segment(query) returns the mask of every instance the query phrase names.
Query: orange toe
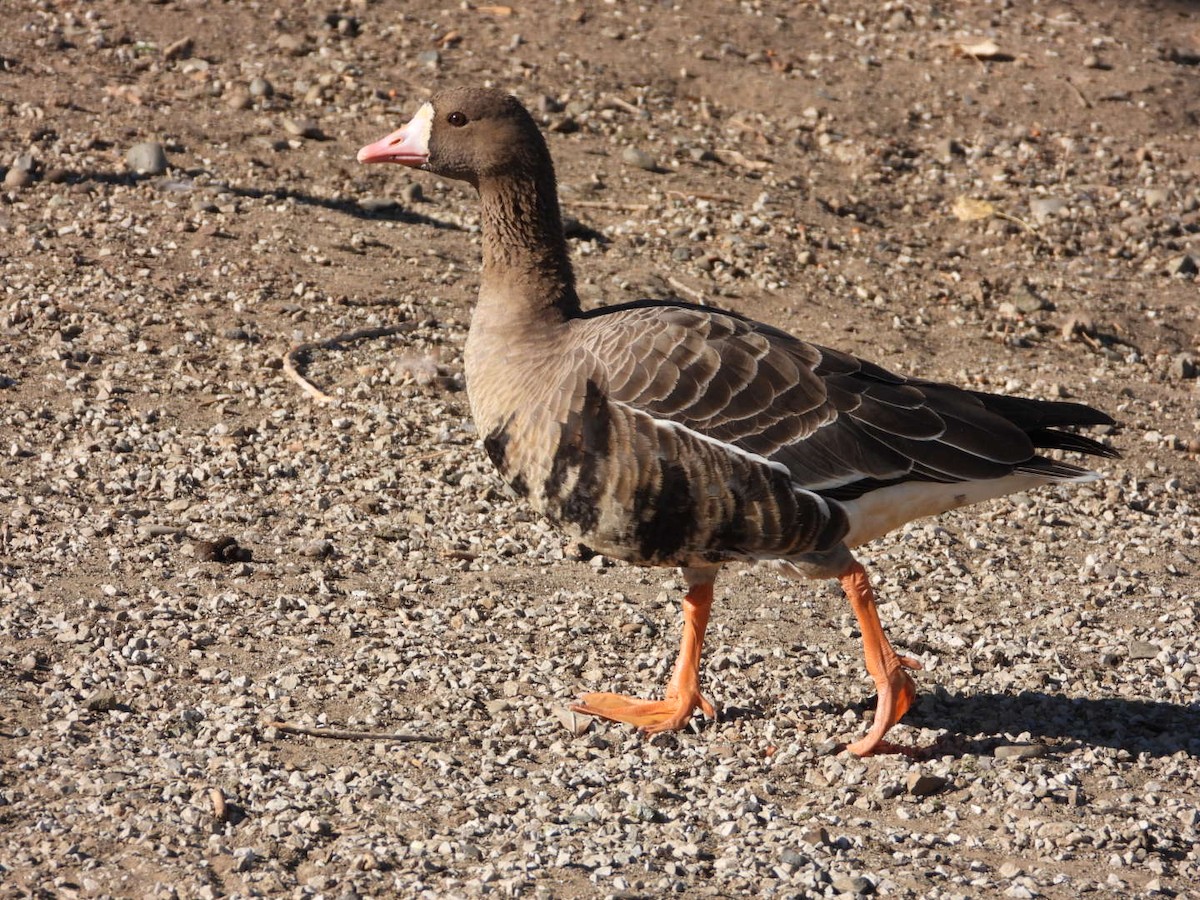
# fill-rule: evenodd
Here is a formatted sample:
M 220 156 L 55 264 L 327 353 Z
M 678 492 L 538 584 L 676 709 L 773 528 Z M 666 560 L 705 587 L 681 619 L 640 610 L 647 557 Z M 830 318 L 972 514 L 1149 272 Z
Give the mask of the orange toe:
M 686 696 L 681 695 L 661 700 L 646 700 L 613 693 L 591 693 L 583 696 L 580 702 L 571 705 L 570 709 L 575 712 L 633 725 L 648 734 L 680 730 L 687 724 L 696 709 L 700 709 L 706 715 L 715 719 L 715 712 L 711 703 L 697 692 Z
M 878 698 L 874 722 L 867 736 L 846 746 L 847 750 L 857 756 L 863 757 L 879 753 L 900 751 L 899 747 L 885 743 L 883 739 L 888 730 L 900 720 L 915 700 L 917 686 L 904 670 L 909 668 L 920 669 L 919 663 L 909 658 L 897 657 L 903 667 L 890 670 L 887 680 L 878 685 Z

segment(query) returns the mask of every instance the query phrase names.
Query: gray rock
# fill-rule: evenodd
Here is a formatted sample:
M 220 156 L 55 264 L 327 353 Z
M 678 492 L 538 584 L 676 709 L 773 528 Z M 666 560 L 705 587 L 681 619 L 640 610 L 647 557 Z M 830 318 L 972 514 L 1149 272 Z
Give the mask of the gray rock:
M 103 712 L 115 709 L 120 706 L 120 702 L 113 691 L 109 690 L 99 690 L 87 700 L 85 705 L 88 710 L 92 712 Z
M 623 162 L 629 165 L 648 171 L 654 172 L 659 171 L 657 164 L 652 156 L 634 146 L 630 145 L 623 150 L 621 156 Z
M 332 555 L 334 551 L 334 547 L 332 541 L 325 539 L 317 539 L 304 544 L 300 551 L 301 555 L 306 557 L 319 559 L 328 557 Z
M 588 716 L 579 715 L 566 707 L 555 707 L 552 711 L 555 717 L 565 729 L 571 733 L 573 737 L 580 737 L 591 727 L 593 720 Z
M 780 858 L 780 862 L 784 865 L 791 866 L 797 869 L 807 866 L 811 860 L 809 857 L 792 848 L 787 848 L 782 851 Z
M 359 198 L 357 202 L 359 207 L 365 212 L 370 213 L 380 213 L 397 208 L 398 204 L 393 198 L 383 198 L 377 197 L 365 196 Z
M 300 56 L 309 52 L 309 45 L 306 36 L 302 35 L 288 34 L 282 34 L 276 40 L 276 46 L 284 52 L 294 56 Z
M 436 50 L 428 50 L 420 52 L 417 56 L 417 60 L 420 64 L 429 68 L 436 68 L 440 65 L 441 59 L 440 53 Z
M 1016 310 L 1024 314 L 1030 314 L 1048 308 L 1049 304 L 1026 284 L 1021 284 L 1012 291 L 1011 296 L 1012 302 Z
M 961 157 L 965 156 L 965 151 L 961 144 L 952 138 L 946 138 L 935 144 L 935 156 L 946 163 L 957 157 Z
M 248 108 L 253 104 L 253 99 L 248 89 L 240 85 L 232 87 L 226 94 L 225 99 L 226 104 L 230 109 L 237 110 L 243 110 Z
M 1172 360 L 1170 368 L 1171 377 L 1176 380 L 1188 380 L 1196 378 L 1198 374 L 1198 369 L 1196 359 L 1193 354 L 1184 352 L 1176 355 Z
M 1160 206 L 1166 202 L 1169 198 L 1170 193 L 1168 189 L 1162 188 L 1147 188 L 1144 193 L 1144 201 L 1147 208 L 1154 208 Z
M 32 154 L 20 154 L 14 158 L 13 162 L 5 176 L 4 182 L 7 187 L 18 189 L 23 188 L 33 183 L 35 179 L 36 162 Z
M 1197 257 L 1189 254 L 1185 254 L 1174 258 L 1167 263 L 1166 270 L 1169 275 L 1195 276 L 1200 271 L 1200 262 Z
M 165 47 L 162 55 L 164 60 L 170 61 L 171 60 L 188 58 L 191 54 L 194 44 L 193 37 L 186 36 L 173 42 Z
M 250 82 L 248 86 L 249 93 L 252 97 L 259 98 L 264 98 L 272 96 L 274 92 L 273 86 L 270 81 L 263 77 L 255 77 Z
M 283 121 L 283 127 L 286 132 L 295 136 L 313 139 L 322 139 L 324 135 L 319 125 L 314 119 L 308 118 L 296 119 L 288 118 Z
M 1132 640 L 1129 645 L 1128 655 L 1130 660 L 1148 660 L 1156 658 L 1161 649 L 1158 646 L 1150 642 L 1141 640 Z
M 823 827 L 818 828 L 807 831 L 800 837 L 804 842 L 814 846 L 820 846 L 827 845 L 830 840 L 827 830 Z
M 906 788 L 909 794 L 920 797 L 933 795 L 943 790 L 949 782 L 943 777 L 915 771 L 908 774 L 906 781 Z
M 157 142 L 141 142 L 130 147 L 125 156 L 125 161 L 128 168 L 135 173 L 146 175 L 159 175 L 164 173 L 168 166 L 168 160 L 163 146 Z
M 1030 210 L 1034 219 L 1040 222 L 1044 222 L 1061 214 L 1068 206 L 1067 202 L 1061 198 L 1051 197 L 1039 197 L 1030 201 Z
M 14 189 L 21 189 L 26 187 L 33 183 L 34 179 L 32 172 L 13 167 L 8 170 L 4 179 L 4 183 L 6 187 Z
M 1045 745 L 1037 743 L 1018 745 L 1001 745 L 996 747 L 993 752 L 996 759 L 1021 759 L 1038 758 L 1044 756 L 1048 749 Z
M 874 883 L 868 878 L 864 876 L 841 876 L 833 878 L 832 887 L 840 893 L 858 895 L 868 895 L 873 893 L 875 889 Z

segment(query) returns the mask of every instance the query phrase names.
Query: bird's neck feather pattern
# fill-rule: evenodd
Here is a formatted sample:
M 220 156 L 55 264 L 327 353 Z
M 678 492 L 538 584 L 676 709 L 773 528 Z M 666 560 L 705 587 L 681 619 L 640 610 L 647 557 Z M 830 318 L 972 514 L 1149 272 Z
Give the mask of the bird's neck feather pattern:
M 509 315 L 526 312 L 566 318 L 580 311 L 562 225 L 552 167 L 546 165 L 480 180 L 479 189 L 482 205 L 483 253 L 482 294 L 505 299 Z

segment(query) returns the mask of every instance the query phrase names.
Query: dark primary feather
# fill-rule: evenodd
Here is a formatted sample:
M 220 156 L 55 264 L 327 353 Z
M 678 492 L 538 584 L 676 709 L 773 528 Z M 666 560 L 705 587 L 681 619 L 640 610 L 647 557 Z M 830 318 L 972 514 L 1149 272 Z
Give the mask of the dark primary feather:
M 1078 477 L 1086 470 L 1039 456 L 1038 449 L 1064 450 L 1112 458 L 1120 454 L 1093 440 L 1058 428 L 1113 423 L 1107 415 L 1081 404 L 994 395 L 916 379 L 907 379 L 851 355 L 801 341 L 777 329 L 732 314 L 684 304 L 644 301 L 586 313 L 576 322 L 607 376 L 606 390 L 613 399 L 786 466 L 797 485 L 836 499 L 851 499 L 876 488 L 908 481 L 957 482 L 1005 477 L 1015 472 L 1035 473 L 1051 479 Z

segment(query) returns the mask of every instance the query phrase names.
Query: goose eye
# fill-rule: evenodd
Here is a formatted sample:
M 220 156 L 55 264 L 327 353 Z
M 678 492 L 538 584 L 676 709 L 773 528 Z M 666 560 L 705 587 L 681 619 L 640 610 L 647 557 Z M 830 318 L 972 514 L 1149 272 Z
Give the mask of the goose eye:
M 447 117 L 447 122 L 454 127 L 461 127 L 466 125 L 468 121 L 467 117 L 460 111 L 451 112 Z

